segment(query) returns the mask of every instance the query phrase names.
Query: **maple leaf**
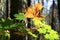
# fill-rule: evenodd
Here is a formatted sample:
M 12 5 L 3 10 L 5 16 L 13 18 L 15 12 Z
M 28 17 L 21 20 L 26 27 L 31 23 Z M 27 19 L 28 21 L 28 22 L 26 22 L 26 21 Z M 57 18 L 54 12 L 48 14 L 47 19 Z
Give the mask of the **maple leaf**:
M 42 18 L 46 18 L 45 17 L 41 15 L 40 11 L 43 7 L 42 4 L 35 4 L 34 7 L 29 7 L 24 11 L 26 11 L 24 16 L 27 18 L 32 18 L 37 17 L 40 18 L 38 17 Z
M 37 8 L 39 10 L 41 10 L 43 7 L 43 5 L 38 3 L 39 4 L 35 4 L 34 7 L 35 10 Z

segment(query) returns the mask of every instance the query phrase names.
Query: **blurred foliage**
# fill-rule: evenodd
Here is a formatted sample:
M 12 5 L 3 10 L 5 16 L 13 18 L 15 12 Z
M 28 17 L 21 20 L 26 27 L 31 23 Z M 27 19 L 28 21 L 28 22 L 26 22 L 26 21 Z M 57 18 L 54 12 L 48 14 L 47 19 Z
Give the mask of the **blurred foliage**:
M 40 13 L 43 6 L 41 4 L 38 4 L 38 5 L 35 4 L 33 8 L 29 7 L 28 8 L 26 12 L 25 17 L 30 18 L 32 19 L 36 29 L 37 28 L 37 30 L 39 32 L 39 34 L 44 36 L 44 39 L 46 39 L 46 40 L 59 40 L 59 36 L 58 33 L 55 30 L 51 29 L 51 26 L 49 25 L 44 21 L 45 17 L 38 13 Z M 33 37 L 35 36 L 32 33 L 29 32 L 30 35 L 32 34 Z M 35 14 L 35 17 L 34 14 Z M 30 14 L 28 15 L 28 14 Z M 36 10 L 35 9 L 36 9 Z M 32 10 L 33 10 L 33 11 Z M 35 10 L 35 11 L 34 10 Z M 39 11 L 40 10 L 40 11 Z
M 4 32 L 5 36 L 11 37 L 9 36 L 11 35 L 7 32 L 5 32 L 5 30 L 9 30 L 15 28 L 17 28 L 18 27 L 20 32 L 23 32 L 24 34 L 28 33 L 27 34 L 32 35 L 32 37 L 36 37 L 37 39 L 38 36 L 30 31 L 27 31 L 28 29 L 25 27 L 25 23 L 22 23 L 18 22 L 14 23 L 13 19 L 10 18 L 6 19 L 2 18 L 0 21 L 0 30 L 2 33 L 3 34 Z M 39 19 L 34 18 L 32 19 L 35 26 L 36 29 L 37 27 L 37 32 L 38 30 L 39 34 L 43 35 L 45 39 L 54 40 L 56 39 L 57 40 L 59 39 L 58 33 L 55 31 L 51 29 L 51 26 L 46 24 L 43 18 L 37 18 Z M 14 20 L 21 20 L 19 21 L 24 20 L 25 19 L 23 13 L 19 14 L 15 14 L 16 19 Z M 21 15 L 21 16 L 20 17 L 20 15 Z M 22 19 L 20 19 L 20 18 L 21 18 Z M 27 30 L 26 30 L 26 29 L 27 29 Z
M 33 32 L 28 31 L 28 34 L 33 35 L 31 36 L 36 37 L 38 36 L 32 33 Z
M 21 13 L 13 15 L 17 18 L 14 19 L 18 20 L 22 20 L 26 17 L 24 17 L 24 13 Z
M 22 21 L 25 20 L 25 18 L 27 19 L 27 18 L 31 18 L 34 24 L 35 27 L 33 27 L 36 28 L 40 35 L 43 35 L 45 40 L 58 40 L 59 39 L 58 33 L 52 29 L 51 29 L 51 26 L 46 24 L 46 22 L 44 21 L 45 17 L 40 14 L 39 14 L 39 10 L 41 10 L 42 7 L 42 5 L 39 6 L 38 4 L 37 8 L 36 8 L 37 10 L 32 13 L 35 13 L 36 16 L 33 15 L 33 14 L 28 12 L 28 14 L 27 13 L 24 14 L 24 13 L 19 13 L 19 14 L 16 14 L 14 15 L 15 16 L 15 19 L 7 18 L 7 19 L 5 19 L 3 18 L 0 20 L 0 31 L 1 33 L 0 34 L 2 34 L 2 39 L 1 40 L 4 40 L 3 38 L 5 37 L 8 36 L 8 38 L 10 38 L 10 33 L 9 33 L 9 30 L 14 29 L 14 28 L 18 28 L 19 30 L 17 31 L 24 33 L 24 34 L 28 34 L 31 35 L 33 37 L 37 38 L 38 36 L 34 33 L 29 30 L 28 28 L 26 28 L 26 23 L 23 22 L 19 22 L 19 21 Z M 31 15 L 29 17 L 28 14 L 32 14 L 34 17 L 30 17 Z M 18 22 L 14 22 L 14 20 L 18 20 Z M 37 12 L 37 14 L 35 12 Z M 40 7 L 41 6 L 41 8 Z M 35 8 L 34 8 L 35 9 Z M 38 8 L 38 9 L 37 8 Z M 27 11 L 26 12 L 27 12 Z M 26 14 L 27 14 L 27 15 Z M 8 30 L 8 31 L 7 31 Z
M 58 33 L 52 29 L 51 29 L 51 26 L 46 24 L 45 22 L 42 22 L 42 20 L 39 21 L 35 21 L 33 20 L 35 24 L 35 26 L 37 24 L 37 27 L 36 28 L 38 28 L 37 30 L 40 34 L 43 35 L 45 39 L 48 39 L 48 40 L 58 40 L 59 39 L 59 36 Z M 40 27 L 39 29 L 38 27 Z M 35 22 L 36 22 L 36 23 Z M 39 22 L 39 23 L 38 22 Z M 37 23 L 38 23 L 38 24 Z M 38 25 L 39 24 L 39 25 Z
M 4 39 L 8 36 L 9 39 L 10 37 L 10 33 L 9 34 L 6 30 L 8 30 L 10 32 L 11 29 L 18 28 L 19 28 L 21 32 L 25 32 L 24 28 L 25 29 L 24 25 L 25 27 L 25 23 L 15 22 L 14 21 L 14 19 L 9 18 L 5 19 L 3 17 L 0 21 L 0 35 L 2 35 L 1 39 L 0 40 L 6 40 Z M 18 20 L 19 19 L 19 20 L 23 20 L 23 14 L 18 14 L 20 15 L 16 14 L 15 13 L 16 19 L 15 20 Z M 20 19 L 18 18 L 22 18 Z M 18 17 L 17 18 L 17 16 L 18 16 Z M 21 17 L 19 17 L 19 16 L 20 16 Z

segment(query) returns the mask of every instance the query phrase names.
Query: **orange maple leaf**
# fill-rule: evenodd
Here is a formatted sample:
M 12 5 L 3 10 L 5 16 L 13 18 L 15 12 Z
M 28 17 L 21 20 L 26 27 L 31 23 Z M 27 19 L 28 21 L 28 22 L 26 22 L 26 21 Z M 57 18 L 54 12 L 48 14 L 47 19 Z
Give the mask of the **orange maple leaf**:
M 28 18 L 40 17 L 44 18 L 44 16 L 42 16 L 40 12 L 43 7 L 42 4 L 35 4 L 33 8 L 32 7 L 28 7 L 26 10 L 25 17 Z

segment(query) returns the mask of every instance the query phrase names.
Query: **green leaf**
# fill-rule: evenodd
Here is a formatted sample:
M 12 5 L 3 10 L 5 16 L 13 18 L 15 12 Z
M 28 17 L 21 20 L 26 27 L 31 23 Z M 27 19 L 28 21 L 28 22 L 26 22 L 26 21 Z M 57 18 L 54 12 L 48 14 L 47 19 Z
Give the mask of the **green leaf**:
M 2 29 L 2 26 L 0 24 L 0 29 Z
M 10 29 L 10 27 L 8 25 L 3 28 L 5 29 Z
M 40 34 L 45 34 L 46 33 L 46 29 L 40 28 L 37 30 Z
M 3 19 L 2 18 L 3 22 L 2 21 L 0 22 L 1 26 L 5 29 L 10 29 L 10 25 L 14 24 L 12 19 L 11 21 L 9 17 L 9 19 L 7 18 L 8 19 Z
M 41 25 L 39 24 L 43 23 L 39 20 L 34 20 L 33 19 L 34 25 L 39 26 Z
M 14 19 L 18 20 L 22 20 L 26 17 L 24 17 L 24 13 L 21 13 L 13 15 L 17 18 Z
M 53 30 L 51 30 L 50 33 L 51 37 L 52 35 L 54 39 L 59 39 L 59 36 L 57 32 Z
M 34 36 L 32 37 L 36 37 L 38 36 L 32 33 L 33 32 L 28 31 L 28 34 Z
M 45 21 L 44 21 L 33 19 L 34 25 L 36 26 L 37 24 L 37 26 L 41 28 L 37 29 L 37 31 L 41 34 L 45 34 L 44 37 L 44 38 L 49 40 L 53 40 L 57 39 L 55 40 L 59 39 L 58 33 L 56 31 L 52 30 L 50 25 L 46 24 Z M 41 26 L 42 27 L 40 27 L 40 26 Z
M 5 33 L 5 37 L 6 37 L 10 38 L 10 34 L 6 32 Z
M 18 27 L 17 26 L 16 22 L 15 24 L 10 25 L 10 28 Z
M 0 30 L 1 32 L 3 28 L 0 24 Z
M 49 33 L 48 33 L 43 36 L 47 39 L 52 40 L 56 40 L 54 39 L 58 40 L 59 38 L 59 37 L 56 31 L 52 30 L 50 30 Z
M 2 18 L 2 20 L 1 18 L 2 22 L 5 22 L 5 19 Z
M 43 36 L 47 39 L 51 39 L 50 38 L 49 34 L 47 34 Z
M 44 28 L 48 30 L 51 30 L 51 26 L 46 24 L 44 24 Z
M 9 17 L 8 18 L 9 20 L 13 20 Z

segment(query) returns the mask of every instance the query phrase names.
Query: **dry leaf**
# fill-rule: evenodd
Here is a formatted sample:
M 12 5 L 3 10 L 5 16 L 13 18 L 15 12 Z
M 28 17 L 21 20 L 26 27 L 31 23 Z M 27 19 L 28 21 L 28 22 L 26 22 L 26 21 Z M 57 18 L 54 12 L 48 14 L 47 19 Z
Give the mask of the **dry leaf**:
M 28 18 L 32 18 L 37 17 L 40 18 L 38 17 L 42 18 L 40 17 L 44 18 L 45 17 L 41 15 L 40 11 L 43 7 L 42 4 L 35 4 L 33 8 L 32 7 L 28 7 L 26 10 L 25 17 Z

